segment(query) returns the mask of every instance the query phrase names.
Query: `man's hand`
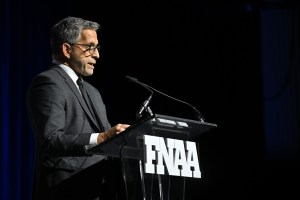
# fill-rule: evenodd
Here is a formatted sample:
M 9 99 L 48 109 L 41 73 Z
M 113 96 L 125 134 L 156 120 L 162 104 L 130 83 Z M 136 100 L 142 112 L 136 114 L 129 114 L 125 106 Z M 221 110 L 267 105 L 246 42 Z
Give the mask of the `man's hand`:
M 97 143 L 99 144 L 103 142 L 109 138 L 113 136 L 122 132 L 127 129 L 130 125 L 126 124 L 117 124 L 106 131 L 99 134 L 97 139 Z

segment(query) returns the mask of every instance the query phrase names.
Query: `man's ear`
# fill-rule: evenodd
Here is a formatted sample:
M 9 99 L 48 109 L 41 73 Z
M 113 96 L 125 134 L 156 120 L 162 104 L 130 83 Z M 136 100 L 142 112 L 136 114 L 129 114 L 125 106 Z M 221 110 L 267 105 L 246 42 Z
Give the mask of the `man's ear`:
M 62 48 L 62 53 L 63 53 L 65 57 L 70 58 L 70 54 L 72 50 L 72 48 L 70 44 L 66 43 L 64 43 L 61 48 Z

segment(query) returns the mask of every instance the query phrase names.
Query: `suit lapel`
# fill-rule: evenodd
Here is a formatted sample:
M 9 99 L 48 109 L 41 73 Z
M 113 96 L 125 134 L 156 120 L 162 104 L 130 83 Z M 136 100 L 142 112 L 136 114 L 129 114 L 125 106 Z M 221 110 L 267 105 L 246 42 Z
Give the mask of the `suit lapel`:
M 77 99 L 81 105 L 84 111 L 91 120 L 96 127 L 100 130 L 101 130 L 98 124 L 95 120 L 86 104 L 83 98 L 75 84 L 69 76 L 61 67 L 57 66 L 53 66 L 65 79 L 66 83 L 71 89 L 75 95 Z
M 96 103 L 97 103 L 93 95 L 92 96 L 92 92 L 89 87 L 86 86 L 85 81 L 83 81 L 83 83 L 84 85 L 88 96 L 91 101 L 90 100 L 92 108 L 95 112 L 94 112 L 96 116 L 94 117 L 96 117 L 98 122 L 99 122 L 99 125 L 102 131 L 104 131 L 105 130 L 101 122 L 103 121 L 101 117 L 100 112 L 97 108 Z

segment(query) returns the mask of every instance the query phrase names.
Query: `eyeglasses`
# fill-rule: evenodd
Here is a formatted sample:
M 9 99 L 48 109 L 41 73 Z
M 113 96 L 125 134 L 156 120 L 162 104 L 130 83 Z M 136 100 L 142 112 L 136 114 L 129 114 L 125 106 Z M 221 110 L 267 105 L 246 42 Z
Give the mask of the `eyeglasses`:
M 86 49 L 82 51 L 85 52 L 89 51 L 90 54 L 93 54 L 97 48 L 98 51 L 100 51 L 101 46 L 99 44 L 95 46 L 96 45 L 88 44 L 80 44 L 76 43 L 78 44 L 70 44 L 75 46 L 78 45 L 86 47 L 84 48 Z

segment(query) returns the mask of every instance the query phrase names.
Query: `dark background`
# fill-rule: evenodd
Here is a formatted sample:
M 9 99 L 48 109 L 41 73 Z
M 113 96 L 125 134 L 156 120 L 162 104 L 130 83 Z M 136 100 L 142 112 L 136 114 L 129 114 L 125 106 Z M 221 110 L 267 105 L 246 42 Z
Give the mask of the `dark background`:
M 207 122 L 215 123 L 219 127 L 197 138 L 202 179 L 187 179 L 186 200 L 226 198 L 236 199 L 273 198 L 295 199 L 300 197 L 297 191 L 299 176 L 299 44 L 299 2 L 284 0 L 198 1 L 125 1 L 115 2 L 93 1 L 78 2 L 68 1 L 34 1 L 6 0 L 1 2 L 1 94 L 1 194 L 0 199 L 30 199 L 33 164 L 33 155 L 34 142 L 25 107 L 25 97 L 27 88 L 33 76 L 45 69 L 51 61 L 51 55 L 49 41 L 50 27 L 57 21 L 66 16 L 75 16 L 99 22 L 102 27 L 98 37 L 101 47 L 100 58 L 95 67 L 94 75 L 86 79 L 99 89 L 106 104 L 111 125 L 121 122 L 133 124 L 135 120 L 135 114 L 149 94 L 147 90 L 125 79 L 125 76 L 132 76 L 166 94 L 191 104 L 201 112 Z M 191 119 L 196 119 L 190 106 L 155 93 L 150 104 L 152 111 L 156 113 Z

